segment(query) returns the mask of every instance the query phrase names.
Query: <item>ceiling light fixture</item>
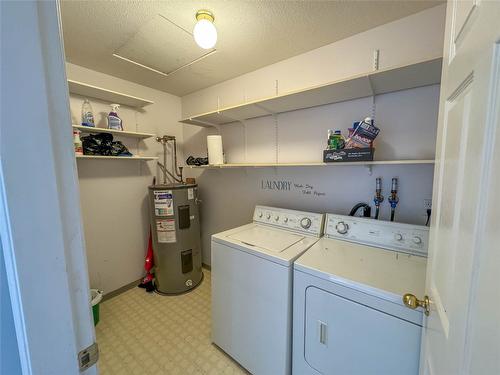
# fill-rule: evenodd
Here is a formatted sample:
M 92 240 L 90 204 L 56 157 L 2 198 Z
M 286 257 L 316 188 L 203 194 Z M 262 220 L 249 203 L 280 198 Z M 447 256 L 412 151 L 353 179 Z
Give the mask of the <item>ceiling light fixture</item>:
M 194 27 L 193 33 L 195 41 L 201 48 L 206 49 L 210 49 L 214 47 L 217 41 L 217 31 L 213 23 L 214 21 L 214 16 L 210 11 L 206 10 L 199 10 L 196 15 L 197 22 Z

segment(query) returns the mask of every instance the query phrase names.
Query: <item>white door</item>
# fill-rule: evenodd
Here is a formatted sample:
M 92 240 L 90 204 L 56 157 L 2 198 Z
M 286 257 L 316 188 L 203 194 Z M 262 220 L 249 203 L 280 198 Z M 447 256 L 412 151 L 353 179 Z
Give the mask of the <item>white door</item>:
M 2 312 L 10 308 L 9 330 L 11 334 L 7 342 L 1 341 L 2 357 L 0 361 L 0 373 L 7 375 L 50 375 L 97 374 L 97 369 L 82 351 L 94 343 L 95 337 L 89 298 L 89 286 L 80 215 L 78 184 L 72 139 L 71 121 L 61 33 L 58 3 L 54 1 L 0 1 L 1 42 L 0 140 L 0 259 L 5 264 L 0 266 L 0 275 L 7 285 L 2 285 L 2 293 L 8 290 L 8 296 L 2 295 Z M 20 357 L 11 356 L 4 358 L 4 344 L 12 353 L 17 351 Z M 80 373 L 79 361 L 90 367 Z M 2 330 L 5 321 L 2 315 Z
M 438 126 L 432 221 L 426 290 L 431 302 L 431 312 L 426 320 L 422 338 L 421 373 L 435 375 L 460 374 L 500 374 L 500 260 L 500 204 L 497 197 L 500 185 L 500 1 L 484 0 L 451 0 L 447 7 L 443 70 Z

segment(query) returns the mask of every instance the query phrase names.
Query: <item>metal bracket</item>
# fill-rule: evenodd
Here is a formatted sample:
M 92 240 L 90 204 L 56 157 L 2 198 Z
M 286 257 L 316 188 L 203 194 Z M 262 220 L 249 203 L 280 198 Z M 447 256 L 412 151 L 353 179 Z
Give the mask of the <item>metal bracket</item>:
M 366 165 L 368 164 L 366 164 L 363 166 L 367 169 L 369 177 L 370 175 L 371 177 L 373 173 L 372 171 L 372 167 L 374 167 L 370 164 Z
M 375 71 L 379 70 L 379 61 L 380 53 L 379 49 L 375 49 L 373 53 L 373 70 Z
M 99 358 L 99 352 L 97 343 L 93 343 L 93 344 L 79 352 L 78 355 L 78 359 L 79 369 L 81 373 L 90 367 L 96 364 Z

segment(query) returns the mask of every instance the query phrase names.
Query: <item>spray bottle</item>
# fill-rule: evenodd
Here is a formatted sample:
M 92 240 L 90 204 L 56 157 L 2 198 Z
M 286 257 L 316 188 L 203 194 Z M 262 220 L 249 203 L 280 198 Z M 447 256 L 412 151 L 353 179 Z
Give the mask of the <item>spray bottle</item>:
M 108 129 L 119 130 L 123 130 L 122 124 L 122 120 L 120 118 L 117 113 L 117 111 L 120 106 L 119 104 L 110 104 L 111 108 L 112 108 L 109 114 L 108 115 Z

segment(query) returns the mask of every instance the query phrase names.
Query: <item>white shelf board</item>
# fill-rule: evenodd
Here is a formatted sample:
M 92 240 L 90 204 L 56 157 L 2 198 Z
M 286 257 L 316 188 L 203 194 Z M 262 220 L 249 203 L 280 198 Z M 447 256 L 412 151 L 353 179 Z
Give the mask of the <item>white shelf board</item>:
M 197 115 L 181 120 L 180 122 L 199 126 L 208 127 L 216 125 L 222 125 L 233 122 L 296 110 L 308 108 L 381 94 L 440 83 L 442 58 L 438 57 L 427 60 L 358 75 L 326 84 L 267 98 Z
M 430 164 L 434 164 L 435 161 L 431 159 L 425 159 L 423 160 L 401 160 L 379 161 L 341 162 L 333 162 L 329 163 L 319 162 L 277 163 L 232 163 L 216 165 L 206 165 L 200 166 L 186 165 L 185 168 L 196 169 L 196 168 L 203 169 L 216 169 L 239 168 L 255 168 L 278 167 L 319 167 L 342 166 L 350 165 L 359 166 L 386 165 L 407 165 Z
M 75 94 L 80 95 L 85 97 L 101 99 L 110 103 L 115 103 L 133 107 L 141 108 L 150 104 L 154 104 L 154 102 L 149 100 L 118 92 L 80 82 L 68 79 L 69 92 Z
M 115 130 L 111 129 L 98 128 L 79 125 L 72 125 L 73 129 L 77 129 L 84 133 L 110 133 L 114 135 L 117 135 L 125 137 L 129 137 L 145 139 L 146 138 L 155 137 L 155 134 L 135 132 Z
M 135 156 L 137 155 L 131 156 L 109 156 L 89 155 L 75 155 L 77 159 L 87 159 L 116 160 L 133 160 L 144 161 L 157 160 L 158 158 L 159 157 L 147 156 Z

